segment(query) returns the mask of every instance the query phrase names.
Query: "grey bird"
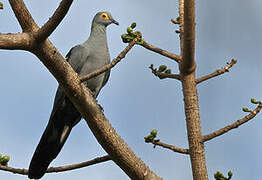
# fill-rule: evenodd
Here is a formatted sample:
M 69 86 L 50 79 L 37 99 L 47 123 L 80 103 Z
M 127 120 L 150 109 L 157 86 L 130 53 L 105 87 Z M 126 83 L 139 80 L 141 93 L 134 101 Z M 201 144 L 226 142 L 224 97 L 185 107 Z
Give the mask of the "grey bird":
M 81 115 L 64 93 L 62 88 L 59 85 L 55 98 L 52 112 L 47 126 L 35 151 L 29 167 L 28 176 L 31 179 L 40 179 L 45 173 L 49 165 L 57 156 L 61 150 L 72 129 L 81 119 Z M 106 30 L 107 26 L 113 23 L 119 25 L 117 21 L 115 21 L 109 12 L 99 12 L 94 17 L 92 23 L 91 32 L 88 40 L 83 43 L 72 48 L 66 56 L 67 60 L 75 71 L 81 76 L 85 75 L 94 71 L 109 63 L 110 62 L 110 58 L 107 41 Z M 91 91 L 94 97 L 97 97 L 102 87 L 107 83 L 111 71 L 107 71 L 85 82 L 85 84 Z

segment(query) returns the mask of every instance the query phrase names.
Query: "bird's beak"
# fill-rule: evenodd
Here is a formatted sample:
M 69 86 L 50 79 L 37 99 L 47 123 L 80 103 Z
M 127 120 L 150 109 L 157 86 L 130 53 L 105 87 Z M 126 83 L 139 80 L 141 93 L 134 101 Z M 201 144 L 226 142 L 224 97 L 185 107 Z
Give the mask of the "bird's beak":
M 115 20 L 112 18 L 111 17 L 111 22 L 117 25 L 119 25 L 119 23 Z

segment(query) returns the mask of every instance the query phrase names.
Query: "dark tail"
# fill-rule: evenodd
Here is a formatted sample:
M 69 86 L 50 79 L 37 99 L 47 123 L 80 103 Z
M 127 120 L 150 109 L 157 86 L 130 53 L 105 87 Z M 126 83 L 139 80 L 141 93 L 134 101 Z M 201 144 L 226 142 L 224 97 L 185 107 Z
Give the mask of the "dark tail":
M 34 154 L 29 167 L 28 176 L 31 179 L 40 179 L 45 173 L 49 165 L 53 159 L 55 159 L 61 150 L 65 142 L 71 131 L 72 127 L 69 126 L 65 124 L 63 127 L 55 127 L 55 124 L 51 121 L 50 121 L 43 134 Z
M 38 179 L 42 177 L 45 173 L 49 165 L 57 156 L 61 150 L 71 131 L 74 126 L 80 121 L 81 115 L 69 100 L 64 94 L 62 90 L 59 87 L 58 89 L 55 100 L 53 109 L 47 126 L 35 151 L 29 167 L 28 176 L 31 179 Z

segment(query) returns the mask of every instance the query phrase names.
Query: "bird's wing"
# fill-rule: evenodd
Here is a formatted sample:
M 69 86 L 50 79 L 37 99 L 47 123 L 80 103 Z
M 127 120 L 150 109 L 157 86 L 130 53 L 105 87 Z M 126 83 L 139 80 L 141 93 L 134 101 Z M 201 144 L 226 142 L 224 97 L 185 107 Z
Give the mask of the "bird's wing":
M 82 45 L 78 45 L 74 47 L 67 53 L 66 58 L 66 59 L 75 71 L 77 73 L 79 73 L 81 70 L 83 66 L 86 59 L 89 55 L 89 53 L 88 49 L 82 46 Z M 57 106 L 61 105 L 61 104 L 65 99 L 65 95 L 60 85 L 57 90 L 54 102 L 54 106 L 53 111 L 55 111 Z
M 67 54 L 66 57 L 66 59 L 75 71 L 75 72 L 79 73 L 81 70 L 85 62 L 89 55 L 89 51 L 88 48 L 85 47 L 81 45 L 78 45 L 72 48 L 71 49 Z
M 105 76 L 102 84 L 102 87 L 107 83 L 110 75 L 110 70 L 109 70 L 105 72 Z

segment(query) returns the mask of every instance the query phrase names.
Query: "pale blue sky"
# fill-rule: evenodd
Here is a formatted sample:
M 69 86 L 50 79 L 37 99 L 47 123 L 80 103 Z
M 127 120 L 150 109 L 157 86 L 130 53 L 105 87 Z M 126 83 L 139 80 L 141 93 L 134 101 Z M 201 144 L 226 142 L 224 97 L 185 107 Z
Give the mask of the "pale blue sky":
M 234 57 L 239 61 L 228 73 L 203 83 L 198 86 L 202 127 L 204 135 L 243 117 L 246 113 L 241 111 L 242 107 L 256 108 L 249 102 L 252 97 L 262 100 L 262 92 L 261 75 L 262 43 L 261 0 L 219 0 L 196 1 L 196 49 L 197 75 L 203 75 L 222 67 Z M 99 95 L 98 101 L 104 108 L 105 114 L 115 128 L 141 159 L 145 161 L 157 174 L 165 179 L 179 179 L 188 180 L 192 179 L 189 157 L 160 148 L 153 149 L 151 144 L 145 144 L 143 138 L 154 128 L 158 129 L 161 141 L 186 148 L 187 140 L 181 84 L 175 80 L 160 80 L 153 75 L 147 67 L 151 64 L 157 66 L 161 64 L 167 64 L 174 72 L 178 72 L 177 65 L 168 59 L 145 49 L 137 45 L 112 71 L 109 82 Z M 32 54 L 22 51 L 8 51 L 0 50 L 0 79 L 1 87 L 0 100 L 0 153 L 11 155 L 9 166 L 27 168 L 36 146 L 48 121 L 57 85 L 56 81 L 39 60 Z M 50 38 L 56 47 L 65 55 L 71 47 L 86 40 L 89 36 L 91 20 L 96 12 L 103 10 L 110 11 L 115 19 L 119 21 L 120 26 L 113 25 L 108 27 L 108 41 L 112 59 L 127 45 L 121 42 L 120 37 L 128 25 L 135 21 L 147 42 L 179 54 L 179 39 L 175 31 L 178 27 L 169 22 L 178 15 L 178 1 L 141 0 L 137 1 L 118 0 L 112 1 L 74 1 L 68 14 Z M 258 115 L 255 119 L 239 128 L 221 137 L 215 139 L 205 144 L 209 178 L 213 180 L 213 175 L 218 169 L 225 173 L 233 170 L 233 179 L 240 180 L 252 180 L 261 179 L 262 123 L 262 115 Z M 75 163 L 91 159 L 106 154 L 92 135 L 85 122 L 83 121 L 75 127 L 63 149 L 51 166 L 55 166 Z M 46 174 L 42 179 L 47 180 L 68 179 L 121 180 L 130 179 L 112 162 L 107 162 L 82 169 L 61 173 Z M 61 1 L 56 0 L 48 1 L 36 1 L 24 0 L 39 26 L 46 22 Z M 5 9 L 0 11 L 0 33 L 21 31 L 7 0 L 2 0 Z M 0 179 L 16 180 L 27 179 L 27 177 L 0 171 Z

